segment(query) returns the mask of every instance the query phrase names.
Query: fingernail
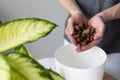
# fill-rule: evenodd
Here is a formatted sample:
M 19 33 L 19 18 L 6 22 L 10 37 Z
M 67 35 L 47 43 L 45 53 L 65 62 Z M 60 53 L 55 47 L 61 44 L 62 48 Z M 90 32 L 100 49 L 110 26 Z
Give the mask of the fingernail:
M 76 50 L 78 53 L 82 50 L 80 48 L 76 48 Z

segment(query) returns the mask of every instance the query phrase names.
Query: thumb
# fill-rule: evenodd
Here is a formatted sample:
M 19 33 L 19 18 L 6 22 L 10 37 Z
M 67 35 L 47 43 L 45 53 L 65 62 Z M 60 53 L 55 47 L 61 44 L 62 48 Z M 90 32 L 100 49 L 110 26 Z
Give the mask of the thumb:
M 94 40 L 102 39 L 103 35 L 97 32 L 96 32 L 94 36 Z
M 72 35 L 74 31 L 74 24 L 73 19 L 69 19 L 68 26 L 67 27 L 70 34 Z

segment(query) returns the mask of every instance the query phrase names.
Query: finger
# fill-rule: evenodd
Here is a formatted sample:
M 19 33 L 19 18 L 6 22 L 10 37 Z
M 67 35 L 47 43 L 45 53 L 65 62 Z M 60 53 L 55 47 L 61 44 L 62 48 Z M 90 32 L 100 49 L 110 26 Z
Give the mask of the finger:
M 81 50 L 82 51 L 88 50 L 89 49 L 97 45 L 101 40 L 100 39 L 98 40 L 93 41 L 87 45 L 82 47 Z
M 74 23 L 73 19 L 70 18 L 68 21 L 68 25 L 67 28 L 70 34 L 72 35 L 74 31 Z
M 94 40 L 98 40 L 102 38 L 103 36 L 104 35 L 100 32 L 96 32 L 94 36 Z
M 71 43 L 75 45 L 77 44 L 76 40 L 75 40 L 71 34 L 70 35 L 69 29 L 65 29 L 67 30 L 65 32 Z
M 70 39 L 71 43 L 75 45 L 76 47 L 77 43 L 75 39 L 74 39 L 72 35 L 68 34 L 68 38 Z
M 94 40 L 96 40 L 102 38 L 104 33 L 104 29 L 100 27 L 95 27 L 95 28 Z
M 81 52 L 81 45 L 79 44 L 77 44 L 76 49 L 77 52 Z

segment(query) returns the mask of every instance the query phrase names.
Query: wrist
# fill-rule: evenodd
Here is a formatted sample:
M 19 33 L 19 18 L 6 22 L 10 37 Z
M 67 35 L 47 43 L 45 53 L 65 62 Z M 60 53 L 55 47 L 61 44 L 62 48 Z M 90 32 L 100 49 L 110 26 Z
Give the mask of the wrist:
M 102 17 L 105 22 L 107 21 L 114 20 L 120 18 L 120 3 L 116 4 L 116 5 L 105 10 L 99 13 L 97 14 Z
M 95 16 L 99 16 L 103 21 L 103 22 L 107 22 L 109 19 L 110 18 L 106 18 L 108 17 L 104 15 L 106 14 L 100 13 Z
M 82 22 L 87 24 L 87 19 L 85 15 L 80 11 L 74 11 L 71 15 L 74 20 L 76 20 L 77 23 Z
M 77 11 L 72 11 L 71 14 L 72 15 L 80 14 L 78 15 L 84 15 L 82 11 L 81 11 L 75 10 Z

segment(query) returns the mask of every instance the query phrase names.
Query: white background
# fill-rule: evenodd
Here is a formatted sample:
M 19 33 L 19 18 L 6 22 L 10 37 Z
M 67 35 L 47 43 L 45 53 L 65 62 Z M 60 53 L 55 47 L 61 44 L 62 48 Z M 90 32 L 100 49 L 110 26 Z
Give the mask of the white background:
M 9 21 L 14 19 L 28 17 L 37 17 L 49 20 L 52 22 L 57 23 L 55 24 L 59 25 L 58 27 L 54 29 L 55 30 L 51 32 L 53 33 L 51 33 L 46 37 L 39 39 L 39 40 L 32 43 L 27 44 L 25 45 L 29 51 L 30 52 L 32 53 L 33 57 L 38 58 L 49 57 L 54 56 L 54 53 L 56 49 L 62 45 L 63 45 L 63 39 L 64 27 L 64 23 L 67 16 L 67 13 L 61 6 L 58 2 L 57 0 L 0 0 L 0 20 L 3 22 Z

